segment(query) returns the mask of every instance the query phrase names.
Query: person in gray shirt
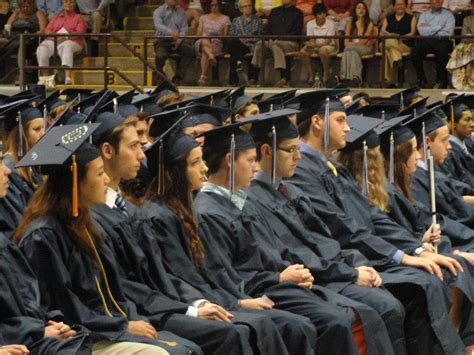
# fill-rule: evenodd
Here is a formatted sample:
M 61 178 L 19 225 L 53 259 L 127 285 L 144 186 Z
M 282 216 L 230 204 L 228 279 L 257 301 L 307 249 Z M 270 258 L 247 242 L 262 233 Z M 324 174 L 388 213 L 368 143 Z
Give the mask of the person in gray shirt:
M 188 27 L 187 19 L 185 11 L 177 5 L 177 0 L 165 0 L 165 3 L 154 11 L 153 16 L 154 24 L 156 32 L 156 36 L 159 37 L 155 42 L 155 61 L 157 70 L 163 73 L 163 67 L 169 55 L 176 52 L 180 57 L 176 74 L 173 78 L 173 82 L 177 85 L 180 85 L 181 81 L 184 77 L 185 70 L 189 65 L 195 54 L 192 46 L 187 41 L 179 38 L 187 35 Z
M 92 33 L 100 33 L 102 28 L 103 20 L 103 16 L 104 10 L 109 4 L 110 0 L 76 0 L 79 9 L 79 13 L 83 16 L 87 24 L 87 28 L 91 30 Z M 91 37 L 90 50 L 92 56 L 98 56 L 98 37 Z

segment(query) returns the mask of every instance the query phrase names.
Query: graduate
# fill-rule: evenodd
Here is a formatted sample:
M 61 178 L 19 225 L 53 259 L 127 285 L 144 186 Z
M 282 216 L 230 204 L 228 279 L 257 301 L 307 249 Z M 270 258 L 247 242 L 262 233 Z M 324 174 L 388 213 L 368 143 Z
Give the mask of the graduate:
M 464 353 L 464 345 L 447 317 L 449 305 L 446 301 L 449 297 L 447 285 L 440 280 L 444 277 L 438 264 L 448 267 L 455 274 L 460 266 L 457 261 L 439 256 L 414 254 L 421 242 L 407 242 L 406 231 L 375 207 L 370 205 L 351 176 L 344 167 L 330 158 L 332 152 L 345 146 L 345 139 L 350 130 L 344 110 L 338 99 L 324 98 L 318 104 L 303 107 L 303 112 L 298 115 L 302 157 L 298 164 L 294 175 L 289 180 L 302 190 L 311 201 L 313 208 L 321 219 L 326 223 L 332 234 L 340 243 L 343 249 L 357 249 L 370 260 L 375 269 L 391 274 L 383 277 L 385 283 L 404 284 L 409 282 L 420 287 L 424 290 L 432 327 L 438 341 L 446 353 Z M 406 252 L 391 243 L 402 241 L 410 244 Z M 429 271 L 425 274 L 422 270 Z M 445 324 L 441 325 L 440 320 Z
M 325 224 L 312 210 L 310 201 L 300 190 L 290 183 L 281 179 L 291 177 L 301 156 L 299 150 L 299 136 L 296 128 L 285 117 L 281 117 L 272 123 L 272 119 L 254 123 L 252 131 L 257 147 L 257 159 L 260 163 L 261 170 L 256 175 L 248 192 L 248 200 L 243 210 L 245 214 L 250 201 L 257 206 L 257 210 L 268 222 L 274 234 L 284 243 L 283 253 L 294 261 L 305 265 L 312 271 L 318 283 L 357 301 L 367 304 L 380 311 L 387 327 L 390 331 L 395 353 L 419 353 L 433 346 L 432 333 L 423 293 L 415 286 L 407 283 L 404 287 L 388 283 L 384 285 L 403 302 L 407 311 L 405 325 L 408 345 L 406 349 L 402 329 L 401 337 L 397 339 L 401 324 L 397 323 L 396 312 L 393 312 L 393 298 L 380 288 L 384 273 L 378 274 L 372 267 L 368 267 L 369 261 L 355 250 L 342 252 L 340 244 L 333 237 Z M 276 141 L 272 141 L 272 129 L 274 125 L 277 137 Z M 276 161 L 273 161 L 273 148 L 276 143 Z M 275 183 L 272 183 L 272 173 L 274 165 Z M 361 118 L 369 123 L 370 118 Z M 410 298 L 405 297 L 409 290 Z
M 386 183 L 383 157 L 380 151 L 380 141 L 377 134 L 373 131 L 365 128 L 367 118 L 359 117 L 354 117 L 354 131 L 359 131 L 356 135 L 357 139 L 348 139 L 348 143 L 341 151 L 339 159 L 353 176 L 361 189 L 368 185 L 370 191 L 367 195 L 369 201 L 386 213 L 409 233 L 405 234 L 407 238 L 414 240 L 421 240 L 422 243 L 418 250 L 421 253 L 435 253 L 435 247 L 440 243 L 441 233 L 438 223 L 425 228 L 423 224 L 416 218 L 416 214 L 408 201 L 391 199 L 392 203 L 388 203 L 387 196 L 392 195 L 389 188 L 389 194 L 385 193 Z M 472 282 L 472 267 L 461 257 L 454 256 L 449 249 L 441 254 L 457 259 L 463 266 L 462 272 L 457 272 L 454 278 L 448 272 L 444 273 L 444 280 L 450 287 L 452 298 L 452 305 L 450 309 L 450 318 L 456 329 L 458 329 L 466 345 L 471 345 L 472 339 L 469 339 L 472 325 L 470 325 L 470 313 L 472 301 L 472 291 L 470 286 Z M 398 143 L 407 139 L 411 143 L 415 143 L 415 136 L 408 127 L 404 127 L 397 132 L 394 138 Z M 405 241 L 393 242 L 398 247 L 406 251 Z M 386 141 L 390 139 L 390 133 L 383 140 L 385 147 L 390 145 Z M 411 217 L 405 217 L 411 213 L 412 221 L 409 225 L 405 222 Z M 411 165 L 414 172 L 416 167 L 415 158 Z M 390 147 L 383 149 L 389 151 Z M 397 201 L 402 203 L 397 205 Z
M 21 100 L 2 112 L 2 123 L 5 134 L 4 140 L 5 148 L 5 154 L 4 163 L 11 169 L 10 181 L 7 196 L 0 200 L 1 221 L 3 225 L 2 229 L 7 236 L 11 235 L 21 219 L 24 210 L 27 204 L 34 192 L 38 187 L 42 180 L 41 176 L 33 169 L 28 167 L 15 169 L 15 165 L 29 150 L 40 138 L 44 132 L 44 123 L 43 114 L 37 109 L 31 106 L 31 100 Z
M 61 312 L 46 312 L 42 309 L 39 301 L 41 298 L 36 277 L 19 248 L 0 232 L 0 348 L 0 354 L 68 353 L 81 351 L 88 352 L 90 341 L 84 331 L 78 327 L 74 330 L 69 326 L 61 321 Z M 0 146 L 0 199 L 5 197 L 8 187 L 10 169 L 3 162 L 3 146 Z
M 361 350 L 371 353 L 393 353 L 385 326 L 379 316 L 372 308 L 344 297 L 323 287 L 313 285 L 314 278 L 306 267 L 282 260 L 279 254 L 270 255 L 256 241 L 257 235 L 248 230 L 242 209 L 246 203 L 246 194 L 243 189 L 249 186 L 256 169 L 256 154 L 255 145 L 251 137 L 239 128 L 249 121 L 224 126 L 205 133 L 204 150 L 203 158 L 209 163 L 209 180 L 197 195 L 193 204 L 198 220 L 200 234 L 206 253 L 214 255 L 215 260 L 209 260 L 208 271 L 202 274 L 209 282 L 235 294 L 243 290 L 253 297 L 267 297 L 274 303 L 274 307 L 309 317 L 318 329 L 318 343 L 320 353 L 356 353 Z M 270 233 L 269 229 L 260 229 L 261 233 Z M 235 154 L 232 145 L 232 135 L 235 143 Z M 336 335 L 339 340 L 336 344 L 333 340 Z M 376 336 L 367 337 L 377 332 Z
M 445 161 L 442 165 L 444 167 L 443 171 L 453 178 L 461 181 L 474 188 L 474 157 L 469 151 L 465 143 L 466 140 L 471 140 L 473 117 L 472 109 L 474 108 L 474 97 L 461 95 L 452 99 L 446 103 L 445 108 L 449 120 L 450 132 L 449 140 L 451 148 Z
M 137 313 L 136 306 L 125 298 L 117 263 L 99 225 L 93 221 L 90 210 L 90 205 L 105 203 L 109 178 L 104 172 L 102 159 L 98 150 L 86 142 L 97 126 L 89 124 L 56 126 L 21 160 L 18 166 L 37 166 L 48 178 L 33 197 L 24 214 L 23 219 L 13 236 L 38 278 L 41 306 L 45 311 L 60 310 L 67 324 L 76 324 L 84 326 L 96 342 L 92 346 L 92 351 L 123 353 L 141 352 L 148 354 L 187 354 L 191 351 L 200 353 L 199 347 L 191 342 L 167 332 L 158 333 L 145 317 Z
M 138 243 L 138 235 L 148 236 L 151 232 L 148 228 L 140 210 L 124 201 L 118 186 L 121 180 L 135 177 L 144 155 L 140 145 L 136 128 L 136 119 L 130 116 L 126 119 L 118 115 L 110 113 L 103 113 L 98 116 L 96 122 L 103 124 L 93 135 L 93 141 L 99 149 L 104 162 L 104 170 L 110 179 L 107 189 L 107 203 L 93 206 L 92 210 L 98 222 L 103 228 L 113 247 L 115 257 L 124 273 L 123 283 L 126 297 L 136 303 L 139 312 L 149 317 L 151 321 L 157 328 L 170 331 L 176 334 L 185 336 L 197 343 L 205 353 L 228 354 L 252 353 L 249 341 L 249 330 L 244 326 L 230 324 L 231 314 L 211 302 L 195 302 L 197 297 L 202 298 L 198 293 L 188 289 L 193 294 L 189 297 L 180 295 L 178 279 L 172 280 L 163 269 L 152 275 L 156 286 L 151 289 L 146 283 L 150 276 L 145 255 Z
M 227 318 L 230 311 L 232 323 L 248 325 L 256 335 L 258 352 L 262 354 L 272 353 L 309 354 L 314 353 L 317 334 L 316 329 L 307 318 L 271 308 L 271 304 L 260 298 L 252 298 L 242 291 L 237 295 L 229 293 L 221 288 L 210 285 L 199 272 L 206 272 L 206 266 L 214 255 L 205 252 L 191 205 L 193 192 L 199 190 L 203 185 L 207 169 L 202 159 L 202 149 L 192 137 L 182 134 L 179 128 L 159 136 L 156 142 L 147 152 L 149 167 L 156 177 L 150 187 L 149 194 L 150 201 L 145 208 L 153 225 L 154 233 L 139 236 L 142 248 L 148 256 L 150 278 L 155 284 L 157 271 L 164 267 L 170 272 L 200 293 L 200 301 L 213 302 L 221 312 L 215 316 Z M 179 124 L 178 120 L 167 124 L 156 122 L 162 131 L 174 124 Z M 270 326 L 261 322 L 265 319 L 270 320 Z M 158 134 L 156 125 L 153 130 L 153 134 Z M 275 326 L 278 330 L 276 335 L 272 330 Z M 159 163 L 160 153 L 163 160 Z M 263 333 L 267 333 L 266 337 L 261 337 Z

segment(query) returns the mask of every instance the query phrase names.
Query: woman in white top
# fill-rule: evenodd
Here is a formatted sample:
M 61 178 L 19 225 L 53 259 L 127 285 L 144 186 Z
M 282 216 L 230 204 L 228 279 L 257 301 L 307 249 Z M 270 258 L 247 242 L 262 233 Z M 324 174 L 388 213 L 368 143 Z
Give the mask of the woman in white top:
M 322 81 L 321 83 L 323 87 L 327 82 L 329 74 L 330 58 L 331 54 L 336 53 L 335 39 L 323 38 L 311 38 L 305 42 L 305 46 L 301 49 L 301 53 L 308 59 L 306 62 L 307 68 L 310 74 L 309 83 L 318 85 L 320 83 L 315 83 L 314 76 L 313 62 L 311 60 L 311 54 L 318 54 L 322 64 L 323 70 Z M 306 26 L 306 36 L 334 36 L 336 33 L 336 24 L 331 20 L 327 19 L 327 9 L 323 3 L 314 5 L 312 11 L 315 19 L 308 22 Z

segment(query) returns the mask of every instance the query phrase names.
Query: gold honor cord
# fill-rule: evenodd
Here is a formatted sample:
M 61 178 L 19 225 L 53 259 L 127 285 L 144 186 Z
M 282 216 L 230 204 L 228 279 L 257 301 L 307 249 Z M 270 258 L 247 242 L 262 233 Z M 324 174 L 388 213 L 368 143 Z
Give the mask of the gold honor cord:
M 338 176 L 337 170 L 335 166 L 328 160 L 327 162 L 327 166 L 332 172 L 335 176 Z
M 103 265 L 100 258 L 99 254 L 97 250 L 90 234 L 86 227 L 86 232 L 93 248 L 94 253 L 98 262 L 100 270 L 104 279 L 105 284 L 107 292 L 108 295 L 113 304 L 120 314 L 121 313 L 127 320 L 127 316 L 126 314 L 118 304 L 114 298 L 110 289 L 106 273 Z M 100 285 L 96 276 L 96 285 L 104 303 L 104 307 L 106 308 L 106 312 L 110 313 L 105 303 L 105 299 L 102 292 L 100 288 Z
M 95 277 L 96 287 L 99 294 L 101 298 L 101 300 L 103 304 L 105 311 L 108 316 L 113 317 L 113 316 L 109 310 L 103 293 L 100 285 L 99 281 L 95 275 Z

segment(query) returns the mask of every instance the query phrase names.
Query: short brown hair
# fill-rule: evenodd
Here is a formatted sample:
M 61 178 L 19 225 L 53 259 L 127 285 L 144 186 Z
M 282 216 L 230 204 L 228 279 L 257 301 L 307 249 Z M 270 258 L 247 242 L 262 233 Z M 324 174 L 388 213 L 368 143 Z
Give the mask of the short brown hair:
M 131 126 L 135 127 L 137 126 L 138 118 L 132 115 L 127 117 L 123 123 L 117 126 L 105 134 L 103 134 L 101 138 L 96 144 L 97 148 L 101 146 L 106 142 L 110 144 L 118 153 L 119 149 L 120 143 L 124 129 Z

